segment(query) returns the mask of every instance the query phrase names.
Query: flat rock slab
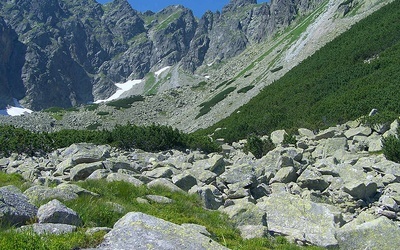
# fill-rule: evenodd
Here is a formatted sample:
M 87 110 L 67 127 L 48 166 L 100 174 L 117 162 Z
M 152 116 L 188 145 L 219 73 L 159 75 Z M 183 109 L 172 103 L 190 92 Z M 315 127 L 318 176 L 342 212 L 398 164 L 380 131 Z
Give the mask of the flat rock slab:
M 202 234 L 194 232 L 183 227 L 143 213 L 131 212 L 126 215 L 117 222 L 112 230 L 105 236 L 105 241 L 96 249 L 109 250 L 117 249 L 122 250 L 129 250 L 133 249 L 138 250 L 158 249 L 171 250 L 181 249 L 194 250 L 211 249 L 215 250 L 224 249 L 228 249 L 213 241 L 209 238 Z

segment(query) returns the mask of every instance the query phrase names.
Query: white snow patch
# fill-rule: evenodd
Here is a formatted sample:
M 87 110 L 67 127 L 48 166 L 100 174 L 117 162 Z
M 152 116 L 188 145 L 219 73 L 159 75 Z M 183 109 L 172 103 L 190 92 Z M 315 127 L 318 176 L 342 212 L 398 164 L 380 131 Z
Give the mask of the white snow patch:
M 20 116 L 26 114 L 32 113 L 33 111 L 29 109 L 27 109 L 21 106 L 18 100 L 14 98 L 13 100 L 14 102 L 14 106 L 10 106 L 10 105 L 4 110 L 0 110 L 0 115 L 11 116 Z
M 171 68 L 171 66 L 167 66 L 155 72 L 155 74 L 157 77 L 165 71 Z
M 124 92 L 128 91 L 133 88 L 133 86 L 142 82 L 142 80 L 131 80 L 124 83 L 118 83 L 114 85 L 117 87 L 118 87 L 118 89 L 113 95 L 108 98 L 104 100 L 98 100 L 93 103 L 99 103 L 111 101 L 119 98 Z

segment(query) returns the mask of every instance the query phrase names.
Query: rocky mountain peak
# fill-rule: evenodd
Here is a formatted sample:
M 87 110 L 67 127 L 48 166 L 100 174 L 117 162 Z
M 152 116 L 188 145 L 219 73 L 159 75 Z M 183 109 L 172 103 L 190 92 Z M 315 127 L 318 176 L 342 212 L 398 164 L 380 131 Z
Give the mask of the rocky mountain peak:
M 234 11 L 240 8 L 250 4 L 257 4 L 257 0 L 232 0 L 225 6 L 224 6 L 222 11 L 223 13 L 227 12 Z

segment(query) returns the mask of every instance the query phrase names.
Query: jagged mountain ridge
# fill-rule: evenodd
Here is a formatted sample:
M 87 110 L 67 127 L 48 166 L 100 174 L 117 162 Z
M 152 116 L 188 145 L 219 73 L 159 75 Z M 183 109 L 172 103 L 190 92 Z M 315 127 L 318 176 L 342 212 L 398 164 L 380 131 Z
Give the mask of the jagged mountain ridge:
M 1 107 L 9 104 L 13 98 L 22 99 L 22 103 L 31 109 L 38 110 L 52 106 L 69 107 L 108 97 L 116 90 L 115 83 L 134 78 L 142 78 L 150 71 L 166 66 L 179 64 L 183 70 L 193 72 L 203 65 L 219 62 L 236 56 L 249 46 L 265 40 L 277 31 L 286 27 L 298 16 L 312 10 L 323 1 L 288 0 L 259 4 L 253 0 L 233 0 L 219 13 L 207 12 L 199 21 L 194 17 L 192 11 L 181 6 L 171 6 L 157 13 L 141 13 L 134 10 L 126 0 L 116 0 L 103 6 L 94 0 L 31 0 L 7 0 L 0 4 L 0 25 L 11 32 L 2 32 L 2 41 L 18 40 L 1 52 L 1 56 L 8 59 L 2 61 L 2 70 L 0 86 L 2 90 Z

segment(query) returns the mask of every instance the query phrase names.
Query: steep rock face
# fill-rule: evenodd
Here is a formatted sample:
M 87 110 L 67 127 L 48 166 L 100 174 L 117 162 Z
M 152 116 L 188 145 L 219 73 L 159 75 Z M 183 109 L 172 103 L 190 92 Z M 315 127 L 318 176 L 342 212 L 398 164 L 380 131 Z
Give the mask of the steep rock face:
M 308 13 L 324 1 L 320 0 L 314 0 L 310 1 L 302 0 L 281 0 L 273 1 L 269 4 L 265 3 L 259 4 L 254 0 L 232 0 L 229 4 L 224 7 L 222 13 L 205 13 L 199 22 L 198 28 L 192 41 L 190 50 L 182 62 L 182 67 L 187 70 L 192 72 L 205 63 L 209 65 L 235 56 L 245 50 L 248 45 L 258 43 L 270 37 L 278 31 L 290 25 L 297 16 Z
M 23 97 L 24 93 L 24 88 L 21 82 L 15 75 L 20 74 L 22 61 L 24 60 L 19 52 L 23 52 L 24 48 L 22 44 L 18 42 L 17 38 L 17 34 L 5 23 L 3 18 L 0 17 L 0 83 L 0 106 L 4 106 L 11 102 L 13 97 L 18 99 Z
M 303 0 L 286 0 L 272 1 L 270 5 L 266 3 L 258 4 L 256 0 L 233 0 L 219 13 L 206 12 L 200 20 L 196 19 L 191 11 L 179 5 L 168 7 L 158 13 L 140 13 L 134 10 L 126 0 L 118 0 L 102 5 L 93 0 L 5 0 L 0 5 L 0 14 L 5 20 L 0 26 L 15 31 L 12 44 L 3 38 L 1 42 L 7 49 L 2 52 L 3 62 L 0 71 L 2 93 L 10 93 L 2 96 L 0 106 L 10 103 L 12 97 L 19 99 L 29 108 L 37 110 L 53 106 L 69 107 L 109 97 L 116 89 L 114 83 L 125 81 L 129 78 L 142 78 L 150 71 L 155 71 L 165 66 L 180 64 L 185 71 L 193 72 L 202 65 L 217 62 L 238 55 L 249 45 L 265 40 L 276 31 L 289 25 L 296 16 L 318 5 L 322 0 L 307 1 Z M 2 32 L 1 37 L 8 37 L 8 32 Z M 6 74 L 12 68 L 12 77 Z M 10 89 L 10 81 L 14 85 Z

